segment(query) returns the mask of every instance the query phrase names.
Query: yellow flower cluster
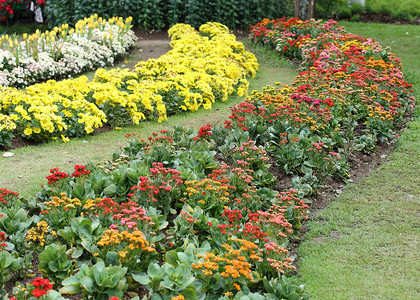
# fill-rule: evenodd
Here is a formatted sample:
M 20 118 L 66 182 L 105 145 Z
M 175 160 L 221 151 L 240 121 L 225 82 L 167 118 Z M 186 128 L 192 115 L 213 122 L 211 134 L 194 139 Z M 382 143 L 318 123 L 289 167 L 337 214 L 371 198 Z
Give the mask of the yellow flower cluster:
M 232 187 L 227 184 L 214 180 L 206 178 L 206 179 L 200 181 L 196 180 L 186 181 L 184 183 L 186 187 L 185 196 L 191 199 L 195 199 L 198 204 L 205 204 L 203 198 L 210 199 L 212 201 L 216 201 L 221 203 L 225 203 L 229 201 L 229 197 L 230 195 L 229 191 Z M 180 200 L 186 200 L 184 198 Z
M 66 193 L 60 193 L 60 197 L 56 196 L 51 197 L 51 201 L 45 202 L 43 203 L 45 204 L 48 211 L 51 212 L 58 209 L 61 210 L 61 209 L 65 211 L 70 210 L 76 209 L 82 205 L 81 201 L 79 199 L 75 198 L 71 199 L 66 196 Z
M 16 124 L 15 123 L 10 116 L 6 115 L 0 113 L 0 131 L 12 131 L 16 128 Z
M 247 94 L 248 86 L 247 76 L 254 76 L 258 67 L 257 60 L 252 53 L 245 51 L 243 44 L 236 41 L 234 35 L 230 34 L 226 26 L 216 23 L 208 23 L 201 26 L 199 32 L 187 24 L 179 24 L 172 27 L 167 33 L 172 37 L 171 45 L 173 49 L 166 54 L 157 59 L 150 59 L 137 65 L 134 71 L 116 69 L 108 71 L 101 69 L 96 72 L 95 82 L 111 84 L 124 93 L 127 104 L 132 110 L 130 116 L 136 115 L 139 119 L 146 116 L 138 113 L 146 111 L 150 114 L 156 108 L 159 118 L 158 122 L 166 119 L 166 113 L 173 113 L 180 109 L 185 110 L 195 111 L 202 107 L 209 110 L 215 101 L 226 101 L 229 95 L 235 92 L 241 96 Z M 108 93 L 98 95 L 98 98 L 107 97 Z
M 51 229 L 49 225 L 44 221 L 39 221 L 36 226 L 29 229 L 27 235 L 26 234 L 26 239 L 28 242 L 39 243 L 40 246 L 44 246 L 47 238 L 50 235 L 56 236 L 56 232 L 52 230 Z
M 17 88 L 4 88 L 0 87 L 0 93 L 3 97 L 0 101 L 3 110 L 8 112 L 9 117 L 16 123 L 20 134 L 33 139 L 56 139 L 61 136 L 66 142 L 66 136 L 74 136 L 92 133 L 95 127 L 101 127 L 106 120 L 105 114 L 94 104 L 86 100 L 87 95 L 92 91 L 87 85 L 88 79 L 84 76 L 77 79 L 58 82 L 51 80 L 41 84 L 36 84 L 28 87 L 26 91 L 15 89 Z
M 36 140 L 62 138 L 65 142 L 70 137 L 91 133 L 106 122 L 113 124 L 110 115 L 131 119 L 132 123 L 137 124 L 143 119 L 158 118 L 159 122 L 166 120 L 167 114 L 182 110 L 195 111 L 201 107 L 209 110 L 215 101 L 225 101 L 229 95 L 235 92 L 239 95 L 246 95 L 248 88 L 247 76 L 254 76 L 258 67 L 257 60 L 252 53 L 245 51 L 243 44 L 235 40 L 235 36 L 230 34 L 226 26 L 216 23 L 208 23 L 200 27 L 201 33 L 194 30 L 191 26 L 183 24 L 176 25 L 169 30 L 172 40 L 173 50 L 158 59 L 151 59 L 146 62 L 140 62 L 132 72 L 127 69 L 98 70 L 92 83 L 84 76 L 74 79 L 57 82 L 53 80 L 29 86 L 26 91 L 9 88 L 0 88 L 0 108 L 5 117 L 0 118 L 0 127 L 7 116 L 9 124 L 16 123 L 19 134 Z M 104 22 L 94 18 L 83 21 L 76 27 L 76 32 L 89 30 L 89 26 L 99 26 Z M 124 30 L 130 27 L 119 18 L 107 22 L 116 22 Z M 7 130 L 12 130 L 10 124 Z

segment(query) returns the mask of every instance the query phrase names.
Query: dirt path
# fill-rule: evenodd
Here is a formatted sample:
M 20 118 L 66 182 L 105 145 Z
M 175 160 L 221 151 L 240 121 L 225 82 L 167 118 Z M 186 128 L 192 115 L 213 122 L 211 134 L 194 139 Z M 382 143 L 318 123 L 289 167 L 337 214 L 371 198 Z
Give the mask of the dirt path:
M 167 53 L 168 51 L 172 49 L 169 45 L 170 41 L 169 39 L 165 40 L 146 40 L 140 39 L 136 42 L 136 46 L 140 47 L 141 51 L 140 56 L 140 60 L 142 61 L 146 61 L 151 58 L 158 58 L 163 55 Z

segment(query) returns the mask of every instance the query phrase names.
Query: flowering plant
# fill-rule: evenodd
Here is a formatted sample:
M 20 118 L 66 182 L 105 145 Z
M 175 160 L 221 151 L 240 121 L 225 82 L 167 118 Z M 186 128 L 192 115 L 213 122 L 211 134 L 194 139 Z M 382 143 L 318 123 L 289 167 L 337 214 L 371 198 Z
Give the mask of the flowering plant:
M 14 14 L 13 5 L 14 7 L 15 2 L 20 2 L 17 0 L 0 0 L 0 16 L 9 17 Z

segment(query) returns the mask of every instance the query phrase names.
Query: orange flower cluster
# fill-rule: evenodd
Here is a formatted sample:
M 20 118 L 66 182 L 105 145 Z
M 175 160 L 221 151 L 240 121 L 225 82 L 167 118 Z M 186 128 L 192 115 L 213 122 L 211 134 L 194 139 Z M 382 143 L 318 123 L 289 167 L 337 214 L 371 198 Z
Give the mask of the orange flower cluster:
M 150 246 L 144 235 L 141 231 L 135 230 L 131 233 L 127 231 L 117 232 L 119 231 L 110 229 L 105 231 L 101 238 L 97 243 L 97 245 L 102 246 L 118 245 L 122 245 L 125 250 L 121 253 L 125 253 L 124 251 L 128 251 L 132 250 L 141 249 L 147 252 L 155 252 L 156 250 Z
M 252 280 L 251 269 L 252 265 L 247 260 L 247 256 L 251 261 L 256 260 L 260 260 L 260 257 L 256 254 L 256 250 L 258 247 L 255 243 L 242 239 L 231 238 L 229 241 L 239 244 L 239 249 L 234 249 L 232 245 L 226 244 L 221 246 L 226 252 L 221 255 L 217 255 L 207 252 L 205 256 L 200 255 L 198 256 L 204 259 L 200 263 L 192 264 L 192 269 L 201 270 L 205 276 L 210 276 L 219 271 L 222 277 L 234 279 L 241 279 Z

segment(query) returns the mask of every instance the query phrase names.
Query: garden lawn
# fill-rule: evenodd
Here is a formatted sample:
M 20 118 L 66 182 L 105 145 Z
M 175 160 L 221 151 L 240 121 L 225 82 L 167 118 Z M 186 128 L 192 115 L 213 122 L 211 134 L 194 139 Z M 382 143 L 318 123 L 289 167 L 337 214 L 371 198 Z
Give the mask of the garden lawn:
M 420 120 L 418 116 L 418 106 L 416 116 L 401 135 L 394 153 L 385 159 L 384 164 L 359 181 L 348 185 L 343 193 L 337 199 L 333 199 L 327 208 L 315 215 L 308 225 L 309 230 L 299 248 L 299 273 L 312 299 L 419 299 L 420 284 L 418 280 L 420 267 L 418 255 L 420 232 L 419 228 L 420 144 Z M 420 62 L 418 54 L 420 47 L 420 27 L 411 25 L 400 26 L 396 25 L 369 24 L 341 22 L 348 32 L 373 38 L 383 46 L 389 45 L 394 53 L 402 59 L 406 80 L 414 85 L 417 91 L 416 98 L 420 98 Z
M 143 122 L 135 126 L 125 127 L 120 130 L 93 135 L 82 138 L 74 138 L 67 144 L 56 142 L 21 148 L 13 150 L 14 156 L 10 158 L 4 158 L 0 156 L 0 187 L 15 191 L 25 198 L 32 196 L 40 189 L 40 185 L 47 183 L 45 176 L 48 176 L 51 168 L 57 167 L 64 171 L 72 171 L 75 164 L 85 164 L 89 162 L 96 162 L 103 158 L 110 158 L 112 153 L 127 144 L 128 140 L 123 134 L 138 132 L 144 138 L 161 129 L 169 129 L 176 125 L 183 125 L 197 129 L 207 123 L 222 125 L 230 114 L 230 107 L 242 101 L 244 97 L 230 97 L 228 101 L 214 104 L 212 110 L 200 110 L 194 113 L 188 112 L 169 117 L 168 122 L 161 123 L 151 122 Z M 250 80 L 250 90 L 260 90 L 265 86 L 276 82 L 291 83 L 297 74 L 287 60 L 279 60 L 275 54 L 268 50 L 251 48 L 252 52 L 257 56 L 260 68 L 255 78 Z M 127 62 L 139 57 L 136 51 L 133 57 L 127 57 Z M 249 49 L 250 43 L 240 39 Z

